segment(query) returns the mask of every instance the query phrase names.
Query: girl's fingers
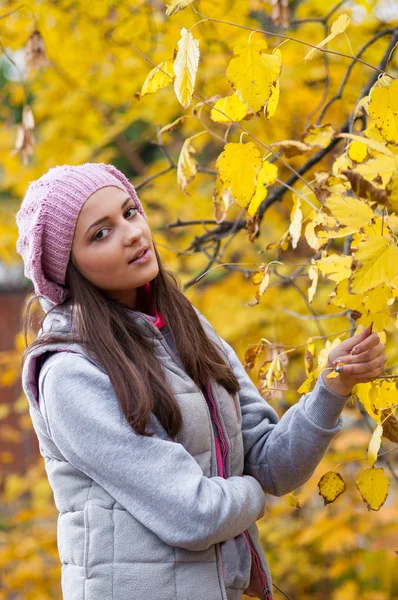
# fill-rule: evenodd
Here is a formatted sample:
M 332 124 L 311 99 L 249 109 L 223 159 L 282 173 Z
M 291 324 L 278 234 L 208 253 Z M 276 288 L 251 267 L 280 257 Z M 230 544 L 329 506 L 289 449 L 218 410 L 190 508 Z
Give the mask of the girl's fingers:
M 360 342 L 351 350 L 351 354 L 356 355 L 354 354 L 359 354 L 375 346 L 379 343 L 380 343 L 380 339 L 377 333 L 375 332 L 371 334 L 370 334 L 367 338 Z
M 384 354 L 384 346 L 381 342 L 370 349 L 363 352 L 359 354 L 355 354 L 353 355 L 349 354 L 339 357 L 332 362 L 335 364 L 338 362 L 343 362 L 347 364 L 352 364 L 362 362 L 366 362 L 374 359 Z
M 360 374 L 354 378 L 356 379 L 356 380 L 360 382 L 368 382 L 378 377 L 382 374 L 384 369 L 380 368 L 373 370 L 369 373 L 364 374 Z
M 379 374 L 383 371 L 385 363 L 386 362 L 384 356 L 380 357 L 378 357 L 370 361 L 362 363 L 350 364 L 344 364 L 343 369 L 344 375 L 351 377 L 355 377 L 362 375 L 370 376 L 368 374 L 374 371 L 380 370 Z

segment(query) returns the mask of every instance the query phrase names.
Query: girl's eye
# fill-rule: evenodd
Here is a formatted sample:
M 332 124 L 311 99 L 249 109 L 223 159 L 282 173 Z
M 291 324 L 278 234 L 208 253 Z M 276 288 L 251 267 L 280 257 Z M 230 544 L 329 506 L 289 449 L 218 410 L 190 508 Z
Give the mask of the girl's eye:
M 107 229 L 108 228 L 102 228 L 94 235 L 93 240 L 94 241 L 100 241 L 104 239 L 109 236 L 102 237 L 99 237 L 99 234 Z M 126 210 L 125 215 L 131 210 L 135 211 L 136 213 L 136 208 L 132 206 Z

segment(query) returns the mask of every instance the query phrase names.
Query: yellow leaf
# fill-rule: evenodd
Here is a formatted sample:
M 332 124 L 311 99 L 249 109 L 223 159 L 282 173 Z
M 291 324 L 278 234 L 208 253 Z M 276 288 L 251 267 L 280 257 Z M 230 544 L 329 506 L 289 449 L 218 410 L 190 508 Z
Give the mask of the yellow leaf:
M 386 187 L 386 191 L 388 196 L 388 202 L 394 212 L 398 212 L 398 170 L 393 173 L 393 174 L 389 182 Z
M 398 80 L 395 80 L 387 87 L 372 89 L 370 96 L 370 101 L 368 109 L 369 114 L 374 120 L 377 127 L 385 140 L 391 143 L 398 144 Z
M 235 93 L 229 96 L 221 98 L 217 101 L 211 111 L 210 116 L 214 122 L 225 123 L 229 124 L 233 121 L 237 122 L 243 119 L 247 115 L 249 108 Z M 224 112 L 228 117 L 224 116 L 220 111 Z
M 308 289 L 308 300 L 311 305 L 313 299 L 317 288 L 319 271 L 316 266 L 313 265 L 309 268 L 308 273 L 309 277 L 312 282 L 311 285 Z
M 177 168 L 177 180 L 179 185 L 184 192 L 187 186 L 194 178 L 197 172 L 198 165 L 196 159 L 191 155 L 196 152 L 195 148 L 191 145 L 191 138 L 187 138 L 184 142 L 179 156 Z
M 266 119 L 270 119 L 275 113 L 279 100 L 280 92 L 280 88 L 279 79 L 271 84 L 271 91 L 270 96 L 266 103 L 264 107 L 264 115 Z M 280 50 L 277 48 L 272 52 L 282 60 L 282 55 Z
M 274 115 L 279 102 L 280 91 L 280 87 L 279 80 L 275 81 L 277 82 L 272 83 L 270 89 L 271 91 L 270 96 L 266 102 L 264 108 L 264 115 L 266 119 L 270 119 Z
M 335 136 L 341 138 L 351 139 L 364 145 L 371 149 L 387 155 L 393 157 L 394 157 L 394 153 L 381 143 L 373 139 L 367 138 L 367 137 L 354 134 L 341 133 Z
M 267 190 L 266 186 L 273 184 L 278 174 L 278 170 L 275 164 L 264 161 L 259 172 L 257 176 L 255 193 L 251 199 L 248 209 L 249 216 L 254 217 L 262 201 L 266 198 L 267 194 Z
M 355 293 L 361 293 L 370 290 L 383 283 L 391 285 L 398 272 L 398 250 L 394 243 L 385 236 L 374 236 L 359 244 L 354 256 L 356 269 L 353 274 L 350 283 L 350 292 Z
M 334 502 L 346 489 L 346 484 L 340 474 L 336 472 L 329 471 L 323 475 L 318 483 L 319 493 L 323 498 L 325 505 Z
M 234 53 L 238 55 L 230 60 L 227 71 L 227 78 L 237 94 L 256 113 L 263 108 L 266 102 L 270 97 L 272 91 L 271 86 L 278 80 L 281 70 L 281 58 L 276 54 L 268 54 L 264 53 L 265 46 L 262 40 L 252 41 L 246 45 L 239 45 L 234 48 Z
M 140 95 L 141 97 L 147 94 L 156 92 L 158 90 L 172 83 L 175 77 L 173 67 L 173 61 L 174 60 L 170 59 L 161 63 L 149 72 L 143 84 Z
M 356 481 L 357 487 L 369 510 L 379 510 L 387 498 L 389 486 L 389 482 L 384 473 L 384 469 L 372 467 L 361 472 Z
M 370 160 L 365 163 L 360 164 L 355 168 L 355 172 L 360 173 L 365 178 L 370 181 L 377 179 L 378 181 L 381 177 L 382 185 L 386 185 L 390 181 L 393 174 L 397 168 L 397 160 L 395 156 L 391 157 L 384 155 Z
M 315 370 L 310 373 L 306 379 L 301 385 L 298 389 L 298 393 L 303 394 L 307 393 L 313 389 L 314 385 L 319 374 L 317 370 Z
M 332 280 L 338 282 L 348 278 L 351 274 L 352 256 L 342 255 L 333 254 L 317 261 L 316 262 L 319 269 Z
M 345 225 L 350 231 L 349 232 L 351 233 L 368 224 L 372 220 L 374 213 L 368 204 L 364 201 L 349 197 L 344 197 L 339 194 L 333 193 L 326 201 L 324 206 L 329 209 L 332 215 L 341 225 Z
M 301 208 L 301 202 L 299 198 L 293 193 L 293 200 L 294 204 L 290 214 L 290 219 L 289 232 L 291 237 L 292 245 L 293 250 L 296 248 L 301 235 L 302 221 L 303 216 Z
M 160 134 L 168 133 L 174 130 L 181 123 L 187 118 L 187 115 L 181 115 L 183 116 L 179 117 L 171 123 L 166 125 L 160 129 Z
M 364 161 L 368 155 L 368 151 L 366 145 L 361 142 L 354 141 L 349 144 L 347 152 L 350 159 L 355 162 L 359 163 Z
M 227 212 L 228 208 L 233 204 L 234 200 L 231 194 L 228 189 L 225 189 L 219 177 L 217 175 L 216 179 L 216 183 L 215 187 L 213 191 L 212 199 L 214 212 L 214 216 L 218 224 L 225 219 Z
M 332 371 L 326 375 L 326 378 L 330 379 L 337 378 L 339 375 L 340 374 L 336 371 Z
M 182 27 L 181 30 L 181 38 L 178 42 L 178 49 L 174 63 L 174 74 L 175 72 L 174 88 L 177 98 L 185 110 L 191 103 L 192 97 L 194 90 L 196 75 L 199 63 L 199 58 L 200 54 L 199 47 L 199 41 L 193 37 L 190 31 Z
M 310 126 L 306 132 L 301 136 L 301 140 L 306 144 L 312 146 L 316 146 L 322 148 L 326 148 L 330 143 L 333 137 L 335 132 L 332 126 L 328 124 L 321 126 Z
M 175 14 L 180 11 L 184 9 L 191 4 L 192 4 L 193 0 L 171 0 L 166 6 L 166 15 L 169 16 Z
M 331 28 L 331 33 L 322 41 L 314 48 L 313 48 L 305 55 L 304 60 L 308 60 L 312 59 L 317 49 L 320 49 L 339 34 L 344 32 L 348 26 L 351 20 L 347 14 L 341 14 L 338 19 L 333 22 Z
M 216 163 L 216 169 L 220 179 L 226 189 L 228 189 L 238 204 L 244 208 L 247 207 L 255 191 L 257 176 L 260 170 L 262 164 L 261 155 L 258 149 L 251 141 L 247 143 L 227 143 L 224 148 L 223 152 L 218 156 Z
M 380 447 L 383 428 L 380 422 L 373 432 L 368 448 L 368 460 L 370 467 L 373 467 L 377 459 L 377 457 Z

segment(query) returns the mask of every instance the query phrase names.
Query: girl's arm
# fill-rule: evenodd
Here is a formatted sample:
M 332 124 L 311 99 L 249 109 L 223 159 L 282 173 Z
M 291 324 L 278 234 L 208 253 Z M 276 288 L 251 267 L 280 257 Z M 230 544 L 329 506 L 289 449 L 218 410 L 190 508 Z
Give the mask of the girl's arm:
M 150 425 L 156 436 L 147 437 L 136 434 L 121 413 L 108 376 L 80 354 L 58 353 L 48 359 L 41 369 L 39 380 L 40 402 L 44 403 L 44 413 L 49 435 L 67 461 L 98 483 L 132 515 L 167 544 L 196 551 L 206 549 L 216 543 L 235 537 L 246 529 L 257 519 L 265 504 L 265 496 L 260 484 L 251 475 L 237 476 L 226 479 L 219 477 L 207 478 L 194 459 L 181 444 L 165 439 L 166 433 L 154 415 Z
M 289 408 L 280 420 L 276 412 L 259 393 L 232 347 L 217 334 L 207 319 L 197 312 L 208 333 L 215 339 L 214 334 L 221 341 L 232 368 L 241 386 L 239 397 L 242 415 L 242 431 L 245 455 L 245 472 L 256 478 L 265 492 L 277 496 L 281 496 L 296 489 L 308 480 L 325 454 L 332 440 L 342 428 L 342 418 L 340 414 L 350 396 L 340 396 L 331 391 L 325 384 L 321 373 L 312 392 L 302 395 L 296 404 Z

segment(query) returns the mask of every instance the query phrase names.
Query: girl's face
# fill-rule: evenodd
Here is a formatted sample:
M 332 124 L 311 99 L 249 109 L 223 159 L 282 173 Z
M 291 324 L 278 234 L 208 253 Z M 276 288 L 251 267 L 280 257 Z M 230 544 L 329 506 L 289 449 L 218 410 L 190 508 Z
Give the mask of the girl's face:
M 136 306 L 137 296 L 137 288 L 154 279 L 160 270 L 154 250 L 151 231 L 148 223 L 135 207 L 135 201 L 124 191 L 116 187 L 108 186 L 98 190 L 89 197 L 83 206 L 77 220 L 71 251 L 71 260 L 76 267 L 89 281 L 102 290 L 110 297 L 129 305 L 133 310 Z M 130 262 L 137 253 L 141 253 L 145 248 L 149 248 L 141 261 Z

